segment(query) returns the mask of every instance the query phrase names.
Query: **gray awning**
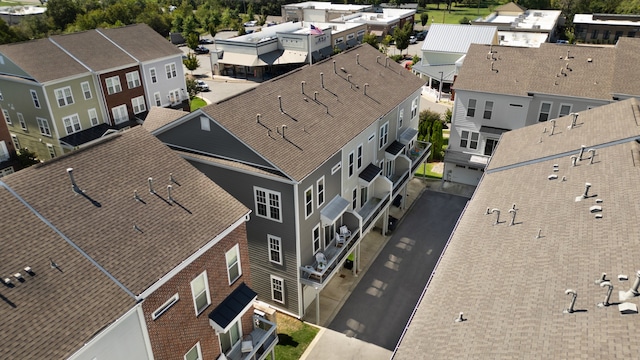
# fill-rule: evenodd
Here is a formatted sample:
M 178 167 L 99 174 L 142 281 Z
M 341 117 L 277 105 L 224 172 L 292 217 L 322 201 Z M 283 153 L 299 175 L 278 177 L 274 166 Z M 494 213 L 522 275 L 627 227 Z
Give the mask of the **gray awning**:
M 232 325 L 253 306 L 253 302 L 257 297 L 257 293 L 251 289 L 244 283 L 242 283 L 229 295 L 208 315 L 210 324 L 214 329 L 220 333 L 226 333 Z
M 305 63 L 307 60 L 307 51 L 284 50 L 283 54 L 276 60 L 274 64 L 290 64 Z
M 375 178 L 381 174 L 382 170 L 381 168 L 371 163 L 365 169 L 360 172 L 359 177 L 360 181 L 364 181 L 364 185 L 367 185 L 372 182 Z
M 413 128 L 407 128 L 400 136 L 399 142 L 405 145 L 407 145 L 412 141 L 417 139 L 418 130 Z
M 481 126 L 480 131 L 481 132 L 498 135 L 500 135 L 505 132 L 510 131 L 510 129 L 506 129 L 493 127 L 485 126 Z
M 336 222 L 337 219 L 346 211 L 349 206 L 349 201 L 345 199 L 339 195 L 337 195 L 320 211 L 322 226 L 328 226 Z
M 277 60 L 283 53 L 285 51 L 281 50 L 275 50 L 270 52 L 269 52 L 259 55 L 258 58 L 265 63 L 271 65 L 273 65 Z
M 223 58 L 218 61 L 219 63 L 231 65 L 246 66 L 250 67 L 261 66 L 265 66 L 268 64 L 263 61 L 255 54 L 247 54 L 235 53 L 227 51 L 224 52 Z

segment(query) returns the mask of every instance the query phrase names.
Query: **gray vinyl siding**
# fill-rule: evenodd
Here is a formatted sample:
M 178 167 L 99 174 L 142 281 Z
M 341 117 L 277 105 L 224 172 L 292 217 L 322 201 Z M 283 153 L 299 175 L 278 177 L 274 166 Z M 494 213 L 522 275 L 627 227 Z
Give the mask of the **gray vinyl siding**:
M 526 125 L 530 125 L 538 123 L 538 116 L 540 111 L 541 103 L 547 102 L 552 104 L 549 119 L 557 118 L 561 104 L 572 104 L 572 108 L 571 112 L 578 112 L 586 110 L 591 107 L 592 108 L 608 104 L 611 102 L 594 99 L 587 99 L 571 97 L 563 97 L 560 95 L 548 95 L 548 96 L 536 94 L 531 100 L 529 107 L 529 111 L 527 115 L 527 121 Z
M 157 135 L 158 139 L 168 145 L 175 145 L 180 147 L 192 149 L 207 154 L 211 154 L 230 159 L 236 159 L 240 161 L 265 167 L 274 168 L 269 163 L 213 121 L 209 121 L 210 131 L 201 130 L 201 119 L 197 116 L 167 131 L 163 132 Z
M 252 289 L 258 293 L 258 299 L 293 313 L 298 314 L 298 269 L 296 249 L 293 185 L 287 183 L 212 165 L 206 164 L 196 161 L 190 161 L 191 164 L 253 211 L 247 224 L 247 233 L 252 285 Z M 282 223 L 257 216 L 254 197 L 254 186 L 280 193 Z M 282 254 L 282 265 L 269 261 L 269 254 L 267 234 L 276 236 L 281 238 Z M 285 304 L 272 301 L 270 274 L 284 279 L 285 293 Z

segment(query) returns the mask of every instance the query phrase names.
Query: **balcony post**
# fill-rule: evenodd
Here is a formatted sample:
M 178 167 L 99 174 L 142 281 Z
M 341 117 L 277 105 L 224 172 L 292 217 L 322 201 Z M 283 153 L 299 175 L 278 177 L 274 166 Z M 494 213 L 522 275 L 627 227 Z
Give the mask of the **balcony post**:
M 316 325 L 320 325 L 320 290 L 317 288 L 315 288 L 316 292 Z

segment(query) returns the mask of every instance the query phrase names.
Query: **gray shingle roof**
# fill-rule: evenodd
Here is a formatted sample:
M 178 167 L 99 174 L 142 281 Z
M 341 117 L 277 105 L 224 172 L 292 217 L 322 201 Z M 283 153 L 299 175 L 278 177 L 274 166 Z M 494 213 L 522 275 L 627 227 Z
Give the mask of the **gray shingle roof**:
M 616 45 L 615 71 L 612 86 L 612 94 L 622 94 L 638 96 L 640 93 L 640 73 L 638 70 L 640 63 L 638 56 L 640 53 L 640 40 L 634 38 L 620 37 Z
M 370 45 L 361 45 L 325 61 L 302 68 L 262 84 L 237 96 L 201 109 L 293 179 L 300 180 L 304 178 L 352 139 L 419 89 L 425 82 L 391 60 L 385 65 L 385 58 Z M 278 132 L 283 125 L 287 126 L 284 139 Z M 278 96 L 281 96 L 284 113 L 280 112 Z M 324 74 L 324 89 L 322 89 L 320 72 Z M 336 61 L 337 73 L 334 73 L 332 59 Z M 369 84 L 366 90 L 367 96 L 363 94 L 365 82 Z M 301 81 L 305 81 L 304 94 L 301 89 Z M 256 114 L 261 114 L 260 123 L 256 121 Z M 313 93 L 318 91 L 316 103 Z M 355 62 L 359 53 L 359 65 Z M 352 75 L 349 82 L 346 77 Z
M 488 44 L 497 43 L 497 28 L 493 26 L 477 26 L 446 24 L 431 24 L 422 46 L 422 51 L 441 52 L 465 54 L 471 44 Z
M 6 179 L 7 183 L 37 210 L 137 296 L 180 263 L 245 215 L 249 210 L 141 127 L 136 127 L 122 134 L 107 138 L 103 142 L 21 171 Z M 74 194 L 66 168 L 73 168 L 76 183 L 95 204 L 83 196 Z M 173 206 L 167 202 L 170 172 L 179 184 L 173 183 Z M 147 178 L 153 177 L 156 195 L 149 194 Z M 134 200 L 134 189 L 138 192 L 141 201 Z M 143 231 L 134 230 L 134 224 Z
M 170 108 L 166 108 L 154 106 L 152 106 L 142 126 L 148 131 L 151 132 L 180 118 L 186 115 L 187 113 L 181 110 L 175 110 Z
M 623 316 L 616 305 L 598 309 L 595 305 L 605 299 L 606 289 L 593 283 L 605 272 L 615 288 L 610 303 L 618 303 L 618 291 L 628 291 L 640 266 L 638 260 L 640 224 L 637 220 L 640 215 L 638 185 L 640 146 L 636 141 L 626 141 L 598 149 L 592 166 L 585 159 L 573 168 L 569 156 L 547 159 L 510 169 L 486 173 L 458 224 L 394 359 L 414 359 L 416 354 L 426 354 L 433 359 L 473 359 L 480 358 L 503 359 L 554 359 L 632 357 L 640 351 L 640 344 L 635 340 L 640 327 L 637 314 Z M 630 105 L 638 106 L 635 99 L 602 107 L 581 115 L 584 129 L 605 120 L 612 127 L 638 127 Z M 520 135 L 531 127 L 505 132 L 494 156 L 497 160 L 508 152 L 537 153 L 536 136 L 522 144 Z M 574 314 L 562 314 L 569 306 L 571 297 L 565 294 L 568 288 L 578 293 Z M 589 208 L 602 198 L 602 218 L 597 220 Z M 566 138 L 551 137 L 546 144 L 560 150 Z M 566 176 L 566 181 L 547 179 L 557 162 L 559 168 L 558 177 Z M 485 215 L 487 208 L 501 209 L 501 224 L 495 225 L 496 214 Z M 576 201 L 584 192 L 585 182 L 591 183 L 590 198 Z M 512 216 L 508 213 L 514 203 L 517 210 L 516 225 L 508 226 Z M 453 321 L 462 311 L 467 321 L 459 323 Z M 628 275 L 629 281 L 618 281 L 618 274 Z M 627 300 L 638 306 L 640 297 Z M 595 137 L 591 142 L 603 142 Z
M 40 220 L 4 188 L 0 186 L 0 201 L 4 215 L 1 221 L 3 249 L 0 253 L 0 275 L 3 279 L 19 271 L 26 280 L 22 283 L 12 278 L 15 287 L 10 288 L 0 285 L 0 316 L 2 323 L 0 334 L 4 340 L 0 348 L 0 359 L 65 359 L 84 345 L 95 333 L 114 321 L 135 305 L 135 300 L 126 293 Z M 22 269 L 30 265 L 35 275 L 31 276 Z M 60 271 L 50 266 L 50 258 L 59 266 Z M 40 188 L 40 193 L 46 196 L 48 190 Z
M 134 24 L 128 26 L 116 28 L 98 29 L 98 31 L 113 41 L 138 60 L 142 62 L 163 58 L 174 55 L 182 54 L 182 51 L 172 44 L 146 24 Z
M 40 39 L 31 41 L 11 44 L 0 45 L 0 53 L 8 58 L 37 81 L 41 83 L 85 73 L 88 73 L 88 70 L 47 39 Z
M 95 30 L 90 30 L 86 31 L 49 37 L 50 39 L 61 46 L 73 56 L 92 70 L 98 72 L 130 66 L 137 66 L 135 60 L 104 37 Z M 133 32 L 130 36 L 137 36 Z

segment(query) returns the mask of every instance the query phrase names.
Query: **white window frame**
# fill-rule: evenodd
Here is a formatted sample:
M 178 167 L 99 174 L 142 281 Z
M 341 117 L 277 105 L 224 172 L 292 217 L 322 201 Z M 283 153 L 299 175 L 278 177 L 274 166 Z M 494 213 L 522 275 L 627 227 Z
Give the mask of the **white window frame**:
M 354 187 L 352 191 L 352 201 L 351 206 L 352 204 L 352 210 L 356 211 L 358 203 L 358 188 L 356 187 Z
M 263 188 L 254 186 L 254 203 L 256 211 L 256 216 L 271 220 L 282 223 L 282 200 L 281 193 Z M 277 206 L 271 205 L 271 195 L 277 196 L 277 200 L 278 202 Z M 258 192 L 263 192 L 265 201 L 263 202 L 259 201 Z M 266 214 L 261 214 L 259 210 L 259 206 L 260 204 L 264 205 Z M 276 208 L 278 211 L 278 217 L 272 217 L 272 208 Z
M 282 253 L 282 242 L 281 238 L 267 233 L 268 246 L 269 252 L 269 261 L 276 264 L 281 265 L 283 264 Z M 277 259 L 274 259 L 273 255 L 277 254 Z
M 242 276 L 242 271 L 240 255 L 239 247 L 238 243 L 225 253 L 225 262 L 227 267 L 227 271 L 229 283 L 229 285 L 233 284 L 236 281 Z M 235 278 L 231 279 L 231 269 L 236 266 L 237 266 L 238 275 Z M 230 264 L 229 263 L 229 254 L 234 252 L 236 256 L 236 261 Z
M 27 130 L 27 126 L 26 122 L 22 113 L 17 113 L 18 120 L 22 130 Z
M 125 104 L 111 108 L 114 121 L 115 125 L 120 124 L 129 121 L 128 111 Z M 120 115 L 124 115 L 124 117 L 120 117 Z
M 541 102 L 539 109 L 538 116 L 538 122 L 544 122 L 550 120 L 551 111 L 552 107 L 552 103 L 550 102 Z M 547 112 L 543 112 L 543 107 L 546 105 L 550 106 Z M 543 114 L 547 115 L 546 116 L 546 119 L 542 120 L 541 119 Z
M 369 186 L 362 186 L 360 189 L 360 207 L 364 206 L 368 200 Z
M 175 63 L 165 64 L 165 72 L 167 79 L 171 79 L 172 78 L 177 77 L 177 71 Z
M 483 115 L 483 119 L 491 120 L 493 110 L 494 102 L 492 101 L 485 101 L 485 106 Z
M 156 106 L 161 107 L 162 105 L 161 95 L 160 92 L 156 92 L 155 94 L 154 92 L 154 98 L 156 105 Z
M 81 85 L 81 87 L 83 94 L 85 100 L 88 100 L 92 98 L 92 94 L 91 89 L 89 82 L 83 82 L 79 85 Z
M 121 92 L 123 90 L 122 89 L 119 76 L 114 76 L 105 79 L 105 83 L 107 88 L 107 92 L 109 96 L 110 95 Z
M 321 246 L 321 231 L 320 224 L 317 224 L 312 230 L 312 243 L 313 253 L 314 255 L 320 250 Z
M 325 200 L 325 177 L 323 176 L 316 181 L 316 190 L 317 206 L 318 208 L 324 204 Z
M 80 119 L 77 113 L 62 118 L 63 124 L 65 128 L 67 136 L 68 135 L 78 132 L 82 130 Z
M 146 106 L 144 96 L 141 96 L 134 98 L 131 100 L 134 114 L 138 114 L 146 111 Z
M 138 71 L 136 70 L 125 74 L 127 75 L 126 76 L 126 77 L 128 88 L 129 89 L 135 88 L 141 86 L 140 76 Z
M 75 102 L 74 101 L 72 91 L 70 86 L 66 86 L 68 87 L 59 88 L 54 90 L 55 95 L 57 103 L 59 108 L 71 105 Z
M 418 98 L 414 98 L 416 99 L 412 100 L 411 111 L 411 117 L 412 119 L 416 117 L 418 108 Z
M 171 90 L 168 95 L 168 96 L 170 103 L 174 104 L 175 103 L 179 103 L 180 101 L 180 91 L 177 89 L 173 90 Z
M 12 121 L 11 120 L 10 115 L 7 109 L 2 109 L 3 114 L 6 122 L 8 125 L 12 125 Z
M 389 123 L 387 122 L 380 127 L 379 134 L 380 134 L 379 141 L 379 149 L 382 149 L 388 142 Z
M 196 360 L 201 360 L 203 359 L 202 354 L 200 343 L 201 342 L 197 342 L 192 348 L 187 351 L 184 356 L 184 360 L 192 360 L 186 357 L 195 350 L 197 352 L 197 356 L 198 356 Z
M 157 73 L 155 68 L 153 67 L 149 69 L 150 77 L 152 83 L 157 83 Z
M 90 121 L 91 126 L 97 126 L 99 123 L 100 122 L 97 114 L 97 110 L 94 108 L 90 108 L 92 109 L 88 109 L 88 114 Z
M 331 174 L 333 175 L 341 169 L 341 162 L 338 162 L 337 164 L 333 166 L 331 170 Z
M 41 108 L 41 104 L 40 104 L 38 96 L 36 91 L 31 89 L 30 92 L 32 99 L 35 108 L 39 109 Z
M 313 213 L 313 186 L 311 186 L 305 190 L 304 195 L 305 216 L 305 219 L 308 219 Z
M 235 347 L 235 345 L 239 343 L 243 336 L 241 322 L 242 321 L 238 320 L 231 325 L 226 333 L 222 333 L 218 335 L 220 344 L 220 349 L 224 354 L 225 350 L 222 345 L 223 338 L 229 337 L 229 349 L 226 349 L 226 355 Z M 237 332 L 237 339 L 234 340 L 231 333 L 233 331 Z
M 16 151 L 19 151 L 21 147 L 20 146 L 19 140 L 17 136 L 14 134 L 10 134 L 11 139 L 14 147 Z
M 359 171 L 363 166 L 363 144 L 359 144 L 357 147 L 356 152 L 356 167 Z
M 477 104 L 477 103 L 476 99 L 469 99 L 467 108 L 466 117 L 474 117 Z
M 50 159 L 52 159 L 56 158 L 57 154 L 56 154 L 54 146 L 51 144 L 46 144 L 49 153 Z
M 190 283 L 193 302 L 196 316 L 200 315 L 211 303 L 211 299 L 208 280 L 206 269 L 205 271 L 200 274 L 193 279 Z M 196 294 L 194 291 L 194 282 L 198 281 L 202 278 L 204 285 L 204 289 Z M 203 295 L 207 296 L 206 297 L 207 303 L 198 310 L 197 299 Z
M 479 133 L 468 130 L 461 130 L 460 141 L 460 147 L 462 148 L 475 149 L 477 150 L 479 142 Z M 474 148 L 473 143 L 475 143 L 475 147 Z M 465 135 L 466 132 L 466 137 Z
M 284 304 L 285 302 L 284 279 L 273 275 L 270 275 L 271 291 L 272 300 L 276 302 Z M 281 297 L 281 300 L 277 299 L 275 295 L 278 291 L 279 292 Z
M 405 109 L 401 109 L 399 110 L 398 123 L 398 128 L 401 128 L 403 124 L 404 110 Z
M 355 173 L 355 155 L 354 151 L 350 151 L 348 155 L 348 178 L 351 178 Z
M 40 133 L 43 135 L 51 137 L 51 131 L 47 119 L 36 117 Z
M 152 320 L 155 320 L 171 308 L 179 299 L 179 294 L 175 293 L 172 297 L 159 307 L 152 313 Z
M 572 104 L 562 103 L 561 103 L 559 107 L 558 114 L 558 118 L 560 117 L 569 115 L 572 111 Z M 568 112 L 564 113 L 562 111 L 563 107 L 569 107 Z

